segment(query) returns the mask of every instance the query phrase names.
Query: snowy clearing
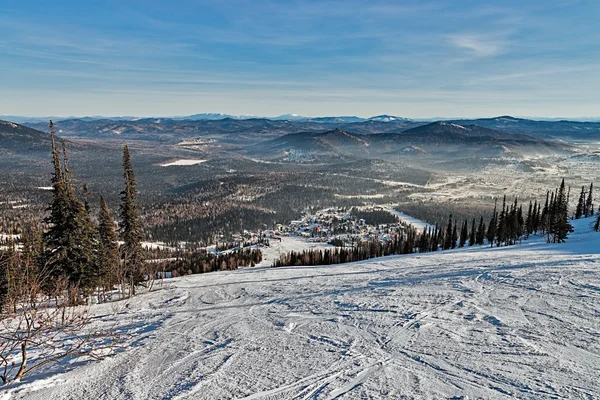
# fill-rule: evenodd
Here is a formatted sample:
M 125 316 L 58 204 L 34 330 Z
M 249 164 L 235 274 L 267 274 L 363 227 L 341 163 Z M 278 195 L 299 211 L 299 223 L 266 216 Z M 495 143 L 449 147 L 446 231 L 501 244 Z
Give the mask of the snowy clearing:
M 260 249 L 262 253 L 262 260 L 258 267 L 270 267 L 274 261 L 279 259 L 280 255 L 293 251 L 298 252 L 302 252 L 306 250 L 312 250 L 329 248 L 333 248 L 333 246 L 326 243 L 312 242 L 304 238 L 289 236 L 280 237 L 281 241 L 272 239 L 270 239 L 270 247 L 261 247 Z
M 431 225 L 419 219 L 413 217 L 395 209 L 393 205 L 382 205 L 383 209 L 388 212 L 397 217 L 404 223 L 411 225 L 416 229 L 421 231 L 425 228 L 433 227 Z
M 499 248 L 478 248 L 382 258 L 359 263 L 314 267 L 254 268 L 169 279 L 159 290 L 138 296 L 115 310 L 115 305 L 93 305 L 98 324 L 117 323 L 120 329 L 128 329 L 129 347 L 101 362 L 65 364 L 59 369 L 40 371 L 45 380 L 33 383 L 31 377 L 5 391 L 3 398 L 54 399 L 108 398 L 147 399 L 272 399 L 457 398 L 594 398 L 600 394 L 600 254 L 600 233 L 590 232 L 589 219 L 576 221 L 576 231 L 565 244 L 549 245 L 537 238 L 518 246 Z
M 179 160 L 178 160 L 163 164 L 161 164 L 162 167 L 175 166 L 188 166 L 199 165 L 199 164 L 207 162 L 209 160 L 205 160 L 185 159 L 181 159 Z

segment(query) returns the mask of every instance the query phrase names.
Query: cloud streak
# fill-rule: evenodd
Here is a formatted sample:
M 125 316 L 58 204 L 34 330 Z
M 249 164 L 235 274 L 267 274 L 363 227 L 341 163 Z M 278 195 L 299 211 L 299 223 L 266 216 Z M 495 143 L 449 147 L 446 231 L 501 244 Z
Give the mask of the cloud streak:
M 471 54 L 480 57 L 489 57 L 498 55 L 506 51 L 507 45 L 505 41 L 490 37 L 489 35 L 482 35 L 478 34 L 462 33 L 462 34 L 449 35 L 449 40 L 450 44 L 462 50 L 465 50 Z

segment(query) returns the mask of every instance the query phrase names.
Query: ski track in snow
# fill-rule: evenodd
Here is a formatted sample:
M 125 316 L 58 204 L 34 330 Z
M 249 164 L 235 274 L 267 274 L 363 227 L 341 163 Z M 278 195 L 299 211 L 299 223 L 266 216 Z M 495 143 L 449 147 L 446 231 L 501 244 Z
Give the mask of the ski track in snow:
M 161 289 L 135 297 L 118 313 L 110 314 L 111 305 L 94 306 L 100 320 L 116 321 L 121 330 L 128 329 L 129 348 L 102 361 L 66 366 L 61 374 L 44 371 L 46 381 L 24 380 L 5 391 L 5 398 L 50 399 L 289 399 L 442 398 L 592 398 L 600 396 L 600 278 L 598 249 L 600 234 L 585 229 L 583 221 L 566 244 L 548 245 L 536 238 L 522 245 L 497 249 L 481 248 L 381 258 L 360 263 L 314 267 L 257 268 L 190 276 L 165 281 Z

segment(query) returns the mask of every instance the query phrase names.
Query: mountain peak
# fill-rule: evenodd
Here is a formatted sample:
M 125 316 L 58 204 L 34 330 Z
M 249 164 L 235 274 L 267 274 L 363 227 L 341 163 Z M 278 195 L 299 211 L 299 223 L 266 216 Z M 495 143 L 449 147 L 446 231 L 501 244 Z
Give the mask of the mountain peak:
M 384 122 L 392 122 L 405 121 L 409 121 L 411 120 L 406 118 L 395 116 L 393 116 L 384 114 L 382 115 L 375 116 L 368 118 L 369 121 Z

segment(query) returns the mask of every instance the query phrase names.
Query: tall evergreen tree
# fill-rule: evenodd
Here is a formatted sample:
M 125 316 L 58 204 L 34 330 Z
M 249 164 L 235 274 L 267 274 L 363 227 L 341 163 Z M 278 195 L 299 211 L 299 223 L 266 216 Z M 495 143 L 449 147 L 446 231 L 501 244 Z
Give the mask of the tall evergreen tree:
M 574 214 L 575 219 L 578 219 L 584 216 L 585 216 L 585 209 L 586 199 L 585 186 L 582 186 L 581 191 L 576 208 L 575 215 Z
M 586 217 L 588 217 L 592 216 L 594 212 L 593 208 L 593 181 L 590 185 L 584 209 L 584 213 Z
M 473 217 L 472 222 L 469 237 L 469 246 L 473 246 L 476 242 L 476 219 L 474 218 Z
M 534 218 L 533 229 L 534 233 L 536 233 L 541 229 L 540 226 L 542 218 L 541 217 L 541 203 L 537 203 L 537 199 L 534 204 Z
M 468 224 L 467 220 L 465 220 L 462 225 L 461 227 L 459 243 L 459 247 L 464 247 L 468 239 Z
M 557 197 L 555 200 L 555 211 L 556 215 L 555 220 L 556 220 L 555 227 L 554 241 L 560 243 L 565 241 L 569 233 L 573 231 L 572 225 L 569 223 L 568 214 L 568 194 L 565 194 L 565 183 L 563 178 L 560 186 Z
M 483 216 L 481 216 L 480 219 L 476 236 L 476 243 L 479 245 L 483 245 L 484 243 L 486 231 L 486 227 L 485 225 Z
M 533 204 L 530 200 L 528 210 L 525 222 L 526 234 L 529 235 L 533 232 L 534 213 Z
M 490 222 L 488 226 L 486 238 L 492 247 L 496 236 L 498 220 L 497 205 L 497 199 L 495 202 L 494 209 Z
M 506 198 L 506 194 L 503 199 L 502 210 L 499 217 L 498 222 L 497 235 L 496 233 L 497 242 L 497 246 L 501 246 L 505 241 L 507 237 L 508 232 L 507 231 L 508 226 L 507 225 L 507 221 Z
M 540 218 L 540 222 L 539 226 L 543 233 L 547 233 L 549 228 L 549 219 L 550 221 L 549 214 L 550 203 L 549 201 L 550 195 L 550 191 L 547 191 L 545 204 L 541 212 Z
M 130 290 L 130 295 L 135 295 L 135 285 L 144 280 L 143 269 L 144 264 L 141 244 L 143 237 L 137 203 L 137 185 L 128 147 L 129 146 L 125 145 L 123 155 L 123 164 L 124 171 L 125 187 L 121 194 L 120 219 L 120 234 L 123 241 L 121 252 L 125 272 L 129 278 Z
M 457 229 L 457 225 L 456 221 L 454 221 L 453 230 L 452 229 L 451 248 L 453 249 L 457 247 L 457 242 L 459 238 Z
M 67 277 L 70 288 L 84 288 L 90 284 L 89 275 L 93 265 L 93 235 L 91 218 L 87 212 L 84 203 L 78 198 L 72 183 L 71 171 L 69 170 L 67 152 L 65 142 L 62 140 L 62 164 L 54 129 L 54 124 L 50 121 L 52 156 L 54 171 L 52 179 L 53 189 L 53 196 L 49 209 L 49 216 L 44 220 L 49 226 L 44 238 L 45 253 L 43 259 L 44 267 L 48 267 L 53 277 Z M 71 302 L 79 301 L 77 299 L 70 297 Z
M 452 239 L 453 229 L 452 216 L 451 214 L 449 215 L 448 224 L 446 230 L 446 234 L 445 234 L 443 250 L 446 250 L 452 248 Z

